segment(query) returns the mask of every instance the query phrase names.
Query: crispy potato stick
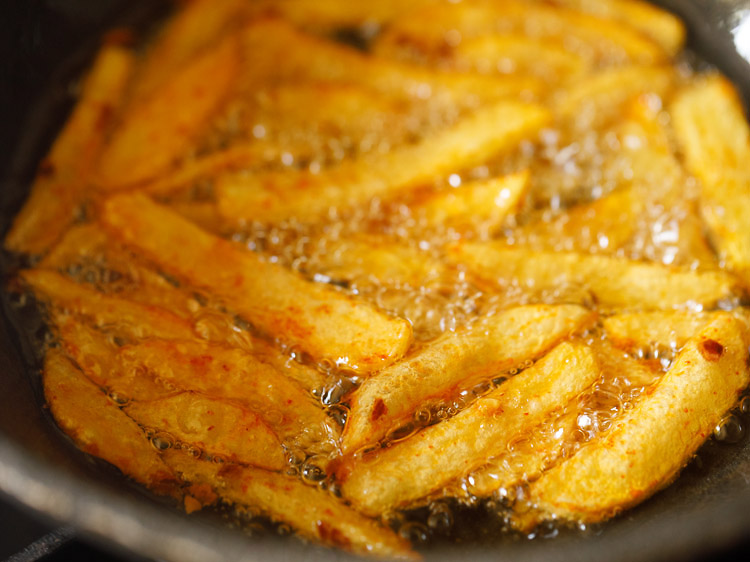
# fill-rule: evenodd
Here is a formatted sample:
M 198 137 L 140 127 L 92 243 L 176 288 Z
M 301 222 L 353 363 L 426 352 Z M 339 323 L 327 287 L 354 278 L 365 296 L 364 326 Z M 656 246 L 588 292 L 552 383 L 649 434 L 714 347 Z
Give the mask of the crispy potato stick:
M 43 380 L 46 401 L 57 423 L 83 451 L 103 459 L 119 468 L 124 474 L 145 485 L 158 493 L 170 493 L 177 496 L 176 478 L 169 467 L 164 463 L 139 426 L 131 419 L 93 383 L 89 380 L 59 351 L 51 349 L 46 353 Z
M 452 418 L 425 429 L 408 439 L 375 453 L 372 459 L 355 460 L 337 472 L 343 496 L 364 514 L 375 515 L 396 508 L 409 506 L 452 480 L 463 476 L 484 464 L 488 458 L 503 452 L 510 440 L 530 431 L 554 410 L 562 407 L 593 384 L 600 373 L 593 354 L 585 345 L 566 343 L 561 344 L 536 364 L 502 385 Z
M 569 122 L 579 129 L 592 126 L 597 126 L 620 116 L 627 104 L 636 96 L 646 93 L 654 93 L 661 97 L 665 97 L 673 87 L 675 76 L 673 70 L 666 66 L 649 66 L 631 65 L 602 71 L 590 75 L 576 82 L 571 83 L 553 98 L 552 105 L 557 116 L 564 122 Z
M 244 49 L 253 66 L 243 69 L 242 80 L 250 85 L 282 80 L 316 80 L 360 84 L 388 96 L 417 100 L 440 94 L 445 95 L 457 105 L 473 107 L 477 101 L 490 101 L 509 96 L 516 97 L 523 93 L 533 94 L 542 90 L 543 84 L 537 79 L 521 76 L 483 76 L 471 73 L 443 72 L 373 56 L 347 46 L 302 32 L 287 22 L 274 18 L 262 18 L 251 23 L 242 34 Z M 265 53 L 261 59 L 257 53 Z
M 618 347 L 630 351 L 646 349 L 655 344 L 664 346 L 677 350 L 681 349 L 689 339 L 709 323 L 726 314 L 721 312 L 694 313 L 675 311 L 673 312 L 640 312 L 617 314 L 602 320 L 602 324 L 608 335 L 609 340 Z M 730 311 L 734 316 L 750 327 L 750 311 L 744 307 Z
M 411 328 L 404 320 L 388 317 L 368 304 L 337 292 L 328 286 L 308 282 L 278 265 L 261 261 L 257 255 L 207 233 L 140 194 L 114 196 L 103 204 L 102 218 L 106 226 L 127 245 L 136 249 L 171 273 L 227 301 L 228 305 L 267 334 L 276 336 L 289 344 L 299 346 L 317 360 L 328 358 L 340 365 L 364 372 L 381 368 L 402 356 L 411 343 Z
M 412 551 L 408 542 L 377 522 L 363 516 L 337 499 L 330 493 L 319 488 L 305 484 L 299 479 L 259 469 L 248 468 L 228 463 L 221 465 L 198 460 L 180 451 L 169 449 L 163 453 L 165 462 L 185 479 L 195 485 L 207 485 L 213 487 L 218 495 L 234 504 L 260 510 L 274 521 L 287 523 L 302 536 L 316 542 L 346 550 L 357 554 L 390 559 L 419 560 L 419 556 Z
M 277 13 L 283 14 L 284 18 L 298 25 L 314 29 L 324 30 L 346 28 L 355 28 L 365 25 L 383 25 L 395 17 L 412 9 L 435 2 L 435 0 L 382 0 L 372 3 L 353 2 L 346 0 L 264 0 L 259 2 L 258 11 L 271 8 Z
M 219 344 L 195 341 L 174 341 L 151 339 L 140 343 L 123 346 L 118 353 L 118 363 L 123 373 L 132 373 L 145 370 L 148 376 L 159 380 L 165 385 L 180 389 L 197 391 L 220 399 L 234 402 L 257 413 L 284 441 L 308 445 L 310 441 L 338 438 L 340 430 L 313 398 L 272 366 L 265 364 L 246 352 Z
M 303 171 L 296 173 L 273 173 L 239 176 L 225 176 L 216 181 L 220 210 L 226 219 L 236 222 L 255 220 L 266 222 L 277 222 L 293 217 L 302 221 L 314 220 L 334 208 L 345 208 L 363 204 L 376 197 L 392 197 L 420 184 L 431 181 L 441 175 L 477 164 L 498 153 L 508 149 L 524 138 L 531 136 L 548 122 L 548 112 L 540 106 L 520 103 L 515 101 L 502 101 L 478 110 L 451 127 L 419 142 L 370 159 L 344 163 L 319 174 Z
M 195 335 L 189 322 L 160 307 L 141 304 L 103 294 L 72 281 L 63 275 L 52 271 L 40 269 L 23 270 L 20 274 L 21 280 L 33 290 L 38 299 L 58 309 L 89 318 L 98 326 L 115 325 L 123 332 L 133 337 L 140 338 L 150 336 L 189 339 Z
M 78 103 L 39 169 L 29 198 L 15 219 L 12 227 L 5 239 L 5 247 L 13 251 L 34 254 L 42 254 L 58 240 L 68 226 L 74 221 L 77 208 L 83 202 L 94 165 L 108 128 L 112 121 L 133 68 L 134 58 L 130 50 L 114 45 L 105 45 L 95 60 L 88 76 L 83 85 Z
M 422 208 L 428 224 L 434 227 L 444 225 L 460 230 L 468 230 L 475 229 L 489 233 L 499 227 L 507 215 L 513 213 L 521 204 L 528 188 L 529 174 L 527 170 L 518 173 L 492 179 L 469 182 L 456 188 L 448 188 L 436 193 L 416 208 Z
M 412 356 L 376 374 L 362 384 L 351 396 L 351 406 L 342 440 L 342 451 L 352 454 L 366 445 L 375 443 L 412 418 L 414 412 L 431 401 L 448 400 L 463 389 L 537 357 L 593 319 L 592 312 L 576 305 L 529 305 L 510 309 L 492 316 L 475 326 L 447 333 Z
M 676 16 L 649 3 L 638 0 L 552 0 L 556 4 L 575 9 L 606 19 L 622 22 L 634 28 L 643 33 L 658 44 L 670 56 L 674 56 L 679 53 L 685 42 L 686 30 L 681 20 Z
M 130 106 L 117 130 L 100 158 L 96 180 L 101 189 L 110 190 L 130 186 L 151 179 L 169 169 L 190 147 L 194 139 L 204 128 L 230 90 L 239 69 L 240 55 L 236 38 L 231 36 L 181 70 L 161 88 L 150 96 Z
M 77 319 L 54 311 L 52 317 L 56 333 L 63 349 L 89 379 L 108 392 L 111 398 L 122 405 L 131 399 L 144 400 L 155 400 L 179 393 L 182 389 L 148 376 L 145 372 L 136 370 L 126 371 L 118 364 L 117 347 L 108 335 L 83 323 Z
M 91 283 L 106 292 L 116 294 L 117 298 L 166 309 L 183 318 L 190 319 L 191 315 L 189 304 L 193 296 L 186 291 L 175 287 L 165 278 L 138 259 L 109 236 L 105 232 L 98 223 L 86 223 L 71 227 L 62 238 L 39 263 L 37 267 L 65 272 L 77 280 Z
M 418 287 L 425 286 L 432 280 L 439 278 L 445 271 L 445 265 L 426 254 L 408 246 L 403 245 L 381 236 L 363 233 L 345 237 L 340 237 L 333 241 L 325 241 L 327 251 L 321 254 L 316 270 L 328 277 L 340 281 L 360 282 L 375 279 L 382 283 Z
M 565 286 L 580 286 L 588 288 L 601 307 L 664 310 L 692 307 L 714 308 L 720 301 L 736 297 L 736 282 L 733 276 L 721 271 L 694 271 L 651 263 L 639 262 L 613 257 L 575 253 L 534 251 L 507 246 L 501 242 L 486 243 L 461 243 L 451 246 L 448 251 L 449 258 L 487 280 L 503 286 L 513 283 L 535 290 Z
M 551 39 L 536 39 L 517 33 L 482 35 L 461 41 L 453 50 L 450 61 L 457 69 L 470 69 L 483 73 L 524 74 L 538 77 L 552 83 L 571 80 L 583 74 L 590 69 L 590 64 L 581 56 L 566 49 L 562 41 Z
M 168 22 L 148 50 L 134 81 L 132 96 L 136 100 L 148 97 L 200 54 L 212 46 L 249 12 L 248 3 L 244 0 L 192 0 L 182 4 L 180 9 Z
M 682 148 L 687 169 L 702 181 L 701 211 L 720 256 L 746 283 L 750 283 L 750 224 L 747 220 L 750 209 L 750 174 L 746 168 L 750 158 L 750 132 L 740 101 L 734 88 L 723 78 L 714 75 L 681 91 L 670 109 L 677 138 Z
M 571 458 L 550 471 L 529 488 L 530 503 L 536 506 L 538 513 L 518 523 L 526 528 L 541 518 L 553 516 L 565 520 L 592 522 L 601 520 L 641 502 L 672 481 L 728 410 L 735 404 L 750 378 L 747 365 L 747 328 L 728 313 L 714 321 L 688 342 L 664 377 L 600 439 L 592 442 Z
M 158 431 L 166 432 L 165 440 L 174 439 L 201 449 L 202 453 L 234 462 L 238 462 L 271 470 L 282 470 L 286 465 L 286 455 L 277 436 L 256 413 L 218 399 L 191 392 L 184 392 L 174 396 L 148 401 L 134 401 L 124 406 L 124 411 L 142 426 Z
M 658 45 L 634 29 L 615 21 L 600 18 L 580 12 L 538 3 L 508 0 L 496 3 L 473 0 L 456 3 L 447 2 L 426 6 L 392 22 L 376 41 L 375 53 L 390 56 L 399 55 L 407 46 L 426 53 L 450 49 L 450 38 L 456 34 L 462 39 L 491 34 L 500 31 L 520 31 L 534 38 L 553 38 L 565 41 L 566 48 L 598 64 L 636 62 L 649 64 L 665 61 L 667 56 Z

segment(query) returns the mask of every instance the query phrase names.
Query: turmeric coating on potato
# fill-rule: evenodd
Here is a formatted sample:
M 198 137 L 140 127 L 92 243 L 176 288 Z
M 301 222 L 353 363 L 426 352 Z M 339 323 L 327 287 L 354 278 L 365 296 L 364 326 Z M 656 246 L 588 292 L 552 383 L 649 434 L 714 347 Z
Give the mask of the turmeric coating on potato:
M 50 327 L 42 378 L 46 403 L 58 426 L 80 450 L 117 467 L 123 475 L 188 512 L 229 507 L 242 525 L 259 517 L 314 543 L 376 558 L 416 560 L 420 543 L 409 537 L 451 534 L 451 526 L 427 525 L 426 511 L 451 521 L 450 505 L 485 506 L 521 534 L 544 524 L 569 525 L 606 520 L 641 502 L 671 483 L 748 386 L 748 271 L 750 244 L 747 231 L 750 131 L 733 87 L 722 76 L 697 74 L 678 62 L 686 31 L 675 16 L 640 0 L 412 0 L 363 3 L 340 0 L 194 0 L 184 3 L 142 49 L 106 43 L 81 87 L 77 105 L 39 169 L 28 199 L 5 238 L 4 249 L 22 255 L 27 268 L 15 273 L 10 289 L 32 294 Z

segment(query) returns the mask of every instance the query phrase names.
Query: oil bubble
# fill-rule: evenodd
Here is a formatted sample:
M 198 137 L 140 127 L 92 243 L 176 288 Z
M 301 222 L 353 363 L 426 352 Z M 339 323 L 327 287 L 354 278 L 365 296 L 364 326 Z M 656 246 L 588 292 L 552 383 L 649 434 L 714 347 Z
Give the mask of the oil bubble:
M 427 542 L 429 538 L 429 531 L 425 525 L 415 521 L 407 521 L 400 526 L 398 530 L 399 535 L 413 543 L 418 544 Z
M 713 435 L 716 440 L 723 443 L 732 444 L 737 443 L 742 440 L 746 432 L 744 424 L 740 418 L 733 414 L 727 416 L 717 424 L 713 431 Z
M 151 438 L 151 443 L 157 450 L 161 451 L 169 449 L 174 446 L 175 440 L 170 434 L 164 432 L 156 432 Z

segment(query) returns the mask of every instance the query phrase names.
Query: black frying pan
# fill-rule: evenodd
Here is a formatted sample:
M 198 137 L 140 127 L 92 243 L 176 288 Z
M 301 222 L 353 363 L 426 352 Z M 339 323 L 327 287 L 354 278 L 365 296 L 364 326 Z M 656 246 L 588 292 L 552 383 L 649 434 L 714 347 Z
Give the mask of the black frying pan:
M 42 407 L 37 366 L 25 358 L 35 336 L 22 337 L 9 320 L 9 310 L 20 305 L 3 298 L 0 325 L 0 494 L 31 509 L 41 518 L 70 523 L 92 539 L 116 548 L 166 560 L 206 562 L 212 560 L 346 560 L 348 555 L 267 534 L 250 537 L 223 524 L 218 516 L 185 516 L 124 481 L 117 471 L 78 452 L 53 425 Z M 167 11 L 164 1 L 88 0 L 10 0 L 0 11 L 0 80 L 0 232 L 3 236 L 24 198 L 36 167 L 72 105 L 69 85 L 92 57 L 101 34 L 112 25 L 126 24 L 144 32 Z M 647 502 L 602 527 L 583 532 L 565 533 L 554 539 L 519 540 L 486 536 L 466 545 L 439 540 L 424 552 L 430 560 L 613 561 L 699 560 L 750 540 L 750 439 L 734 445 L 707 444 L 676 483 Z M 660 3 L 681 15 L 689 23 L 691 48 L 726 73 L 741 89 L 746 103 L 750 100 L 750 67 L 737 53 L 732 33 L 750 0 L 664 0 Z M 23 331 L 32 333 L 40 326 L 31 311 L 24 309 Z M 485 516 L 480 512 L 466 515 L 480 521 Z M 3 273 L 14 266 L 4 257 Z

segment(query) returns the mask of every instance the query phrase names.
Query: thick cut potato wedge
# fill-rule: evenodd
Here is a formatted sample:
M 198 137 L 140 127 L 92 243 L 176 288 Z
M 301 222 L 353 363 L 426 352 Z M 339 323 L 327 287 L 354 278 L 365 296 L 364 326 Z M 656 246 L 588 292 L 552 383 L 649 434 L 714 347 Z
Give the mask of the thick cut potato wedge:
M 173 396 L 147 401 L 133 401 L 123 407 L 125 412 L 142 426 L 158 432 L 165 432 L 169 439 L 175 439 L 183 444 L 198 448 L 213 459 L 218 458 L 271 470 L 282 470 L 286 465 L 286 455 L 278 438 L 258 414 L 221 400 L 193 392 L 184 392 Z
M 169 338 L 189 339 L 196 336 L 190 323 L 184 319 L 162 308 L 150 305 L 146 305 L 103 294 L 79 284 L 56 272 L 42 269 L 23 270 L 20 274 L 21 280 L 34 291 L 38 299 L 57 309 L 88 318 L 98 327 L 113 325 L 128 336 L 139 338 L 150 336 Z
M 666 53 L 656 43 L 629 26 L 581 12 L 547 5 L 543 3 L 508 0 L 496 3 L 473 0 L 454 3 L 448 2 L 426 6 L 392 22 L 377 39 L 375 51 L 380 55 L 397 56 L 408 48 L 426 53 L 443 51 L 451 48 L 451 44 L 469 38 L 500 32 L 520 31 L 534 38 L 554 38 L 564 41 L 567 49 L 586 58 L 597 65 L 620 64 L 629 62 L 650 63 L 664 62 L 667 58 Z
M 417 206 L 417 213 L 423 212 L 427 223 L 433 227 L 445 226 L 461 231 L 475 230 L 486 235 L 497 229 L 506 217 L 520 207 L 527 192 L 529 180 L 529 170 L 493 179 L 468 182 L 456 188 L 446 188 L 436 193 Z
M 548 122 L 549 114 L 543 107 L 514 101 L 501 101 L 478 110 L 447 129 L 414 145 L 407 145 L 381 156 L 344 163 L 316 175 L 307 171 L 293 173 L 273 173 L 250 175 L 232 175 L 219 178 L 217 185 L 220 211 L 227 220 L 236 223 L 253 220 L 273 223 L 292 218 L 302 221 L 314 221 L 329 212 L 331 208 L 344 209 L 364 204 L 374 198 L 389 198 L 449 173 L 475 165 L 513 146 L 520 140 L 532 136 Z
M 192 0 L 181 4 L 181 8 L 162 30 L 148 50 L 134 79 L 132 98 L 137 100 L 149 97 L 185 67 L 205 51 L 209 49 L 239 21 L 249 13 L 249 4 L 244 0 Z
M 123 117 L 122 122 L 102 154 L 96 175 L 96 182 L 103 191 L 131 186 L 149 180 L 166 171 L 190 148 L 195 138 L 207 125 L 209 120 L 231 89 L 240 66 L 240 53 L 236 38 L 231 36 L 180 71 L 161 88 L 150 96 L 131 105 Z
M 230 307 L 267 334 L 277 337 L 288 344 L 299 346 L 317 360 L 327 358 L 339 365 L 363 372 L 381 368 L 401 357 L 411 343 L 411 329 L 404 320 L 388 317 L 368 304 L 337 292 L 328 286 L 308 282 L 280 266 L 264 262 L 255 254 L 205 232 L 167 209 L 154 203 L 143 194 L 112 196 L 102 207 L 102 218 L 107 228 L 127 245 L 134 248 L 169 272 L 225 300 Z
M 646 499 L 672 481 L 698 448 L 709 436 L 726 411 L 733 406 L 750 379 L 747 363 L 748 330 L 740 321 L 727 313 L 709 324 L 687 343 L 666 375 L 648 391 L 632 410 L 628 411 L 608 432 L 589 444 L 570 459 L 551 470 L 530 487 L 529 502 L 537 508 L 536 513 L 520 518 L 519 525 L 526 528 L 542 518 L 553 516 L 565 520 L 593 522 L 606 518 Z
M 747 169 L 747 164 L 750 160 L 750 131 L 738 96 L 732 85 L 723 78 L 714 76 L 687 87 L 681 91 L 671 107 L 675 132 L 682 148 L 687 169 L 702 181 L 701 211 L 720 256 L 740 276 L 746 284 L 750 284 L 750 224 L 747 219 L 750 212 L 750 173 Z
M 356 459 L 342 465 L 337 474 L 344 497 L 365 514 L 375 515 L 397 508 L 409 506 L 452 480 L 462 477 L 486 463 L 489 458 L 501 454 L 513 438 L 531 431 L 554 410 L 562 407 L 593 384 L 599 376 L 599 370 L 592 351 L 584 345 L 567 343 L 561 344 L 536 364 L 508 381 L 452 418 L 425 429 L 414 436 L 389 448 L 373 453 L 374 458 Z
M 571 8 L 603 18 L 617 21 L 628 25 L 644 34 L 659 45 L 670 56 L 677 55 L 684 45 L 686 34 L 685 26 L 678 17 L 649 3 L 639 0 L 553 0 L 554 4 Z
M 107 132 L 116 114 L 134 65 L 134 56 L 130 50 L 114 45 L 105 45 L 97 57 L 83 87 L 77 105 L 38 171 L 29 199 L 16 217 L 4 243 L 9 250 L 31 254 L 42 254 L 61 237 L 70 224 L 74 222 L 77 209 L 83 202 L 87 194 L 92 173 Z
M 531 305 L 505 310 L 461 331 L 447 333 L 412 356 L 374 375 L 362 384 L 351 396 L 351 408 L 343 435 L 342 450 L 347 453 L 353 453 L 367 445 L 376 443 L 409 420 L 418 409 L 430 403 L 451 400 L 462 390 L 489 379 L 505 370 L 517 367 L 527 360 L 536 358 L 561 340 L 593 320 L 593 313 L 576 305 L 549 306 L 545 305 Z
M 347 506 L 328 492 L 304 483 L 299 479 L 259 469 L 248 468 L 228 463 L 221 465 L 198 460 L 180 451 L 170 449 L 164 452 L 164 461 L 185 480 L 195 485 L 206 485 L 212 487 L 225 501 L 252 509 L 258 509 L 275 521 L 288 524 L 302 536 L 322 544 L 343 549 L 356 554 L 392 559 L 419 560 L 419 556 L 411 550 L 408 542 L 391 531 Z
M 601 308 L 621 308 L 661 310 L 695 307 L 708 308 L 715 307 L 720 301 L 732 299 L 738 294 L 734 277 L 722 271 L 694 271 L 613 257 L 572 253 L 543 252 L 508 246 L 501 242 L 487 243 L 463 243 L 449 247 L 449 257 L 457 263 L 465 265 L 469 270 L 488 280 L 504 286 L 514 283 L 531 290 L 542 290 L 565 286 L 583 287 L 589 290 Z
M 141 343 L 123 346 L 118 353 L 118 365 L 123 374 L 146 371 L 146 376 L 159 380 L 165 385 L 180 389 L 195 391 L 236 403 L 257 413 L 286 442 L 306 446 L 312 442 L 338 438 L 340 430 L 311 396 L 273 367 L 262 362 L 246 352 L 219 344 L 193 341 L 172 341 L 151 339 Z
M 123 473 L 159 493 L 169 493 L 177 495 L 177 480 L 171 469 L 163 462 L 139 426 L 120 409 L 118 405 L 89 380 L 59 351 L 49 350 L 46 355 L 43 378 L 45 398 L 57 423 L 84 452 L 103 459 L 119 468 Z
M 243 68 L 242 81 L 252 85 L 272 81 L 295 80 L 313 80 L 359 84 L 390 97 L 415 100 L 423 100 L 432 96 L 444 96 L 459 106 L 473 107 L 479 102 L 488 102 L 505 97 L 517 97 L 521 94 L 533 94 L 542 90 L 543 84 L 537 79 L 521 76 L 483 76 L 471 73 L 443 72 L 367 54 L 353 48 L 300 31 L 289 23 L 277 18 L 259 18 L 250 23 L 242 33 L 243 48 L 253 66 Z M 264 57 L 258 59 L 257 52 L 264 52 Z
M 663 311 L 659 312 L 641 312 L 617 314 L 603 319 L 602 324 L 613 344 L 627 351 L 634 351 L 646 349 L 654 345 L 658 345 L 677 350 L 681 349 L 689 339 L 709 323 L 724 315 L 724 312 L 707 312 L 703 313 L 673 312 Z M 750 327 L 750 311 L 744 307 L 732 310 L 731 314 Z

